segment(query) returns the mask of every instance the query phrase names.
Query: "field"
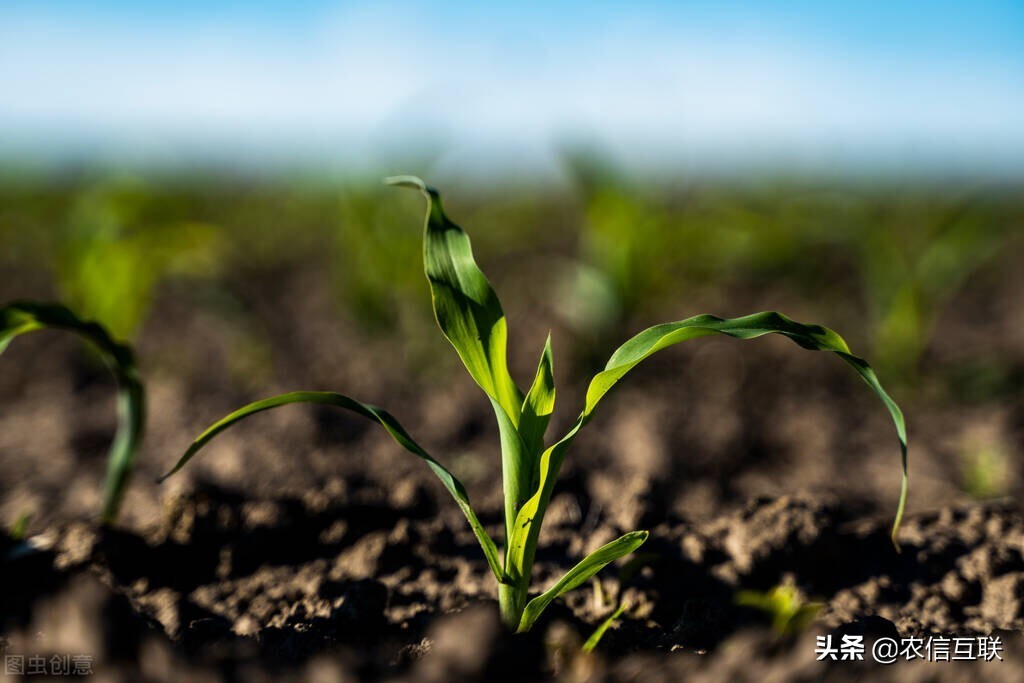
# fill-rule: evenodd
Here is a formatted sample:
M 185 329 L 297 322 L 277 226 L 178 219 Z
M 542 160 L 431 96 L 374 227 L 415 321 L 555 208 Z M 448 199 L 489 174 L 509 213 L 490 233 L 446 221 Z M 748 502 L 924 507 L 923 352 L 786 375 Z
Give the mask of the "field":
M 504 529 L 499 441 L 490 406 L 436 327 L 422 264 L 422 199 L 378 183 L 309 178 L 63 176 L 0 175 L 0 300 L 57 300 L 133 344 L 148 398 L 147 431 L 115 526 L 98 524 L 107 449 L 115 430 L 114 381 L 89 349 L 67 333 L 44 330 L 14 341 L 0 358 L 0 513 L 4 584 L 0 628 L 7 654 L 88 654 L 100 680 L 472 680 L 517 674 L 521 680 L 753 681 L 774 680 L 1019 680 L 1024 662 L 1024 469 L 1024 200 L 1020 188 L 836 178 L 639 182 L 596 163 L 571 163 L 569 184 L 552 188 L 444 185 L 447 213 L 471 234 L 477 261 L 500 295 L 508 322 L 510 374 L 528 387 L 550 330 L 559 396 L 548 440 L 571 429 L 590 380 L 620 343 L 649 325 L 705 313 L 728 317 L 769 309 L 835 329 L 871 364 L 908 419 L 910 491 L 898 552 L 888 538 L 900 485 L 899 446 L 887 414 L 855 375 L 828 353 L 808 353 L 785 339 L 707 338 L 668 349 L 641 364 L 612 391 L 565 461 L 540 538 L 533 588 L 542 591 L 587 553 L 633 528 L 651 531 L 627 582 L 618 563 L 553 604 L 527 635 L 503 633 L 493 579 L 466 521 L 431 472 L 370 423 L 325 406 L 290 406 L 255 417 L 221 436 L 176 476 L 155 484 L 206 426 L 246 402 L 292 390 L 338 391 L 384 408 L 464 483 L 481 520 L 500 548 Z M 864 635 L 869 647 L 879 637 L 1001 638 L 1003 661 L 905 662 L 865 674 L 867 663 L 815 661 L 817 636 Z M 626 605 L 590 655 L 579 647 L 620 605 Z

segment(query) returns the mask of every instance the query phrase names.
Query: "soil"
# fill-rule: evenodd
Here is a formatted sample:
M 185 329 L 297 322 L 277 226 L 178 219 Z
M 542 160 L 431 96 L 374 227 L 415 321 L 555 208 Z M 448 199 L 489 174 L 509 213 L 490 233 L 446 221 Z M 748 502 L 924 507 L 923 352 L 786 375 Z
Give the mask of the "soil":
M 416 438 L 464 480 L 482 520 L 496 538 L 502 526 L 497 440 L 485 402 L 455 364 L 439 335 L 416 340 L 416 364 L 427 358 L 426 370 L 409 375 L 410 343 L 363 334 L 339 314 L 320 273 L 293 273 L 287 286 L 248 284 L 243 297 L 263 333 L 255 342 L 173 290 L 163 291 L 138 345 L 152 413 L 145 445 L 117 527 L 96 524 L 104 455 L 113 425 L 111 381 L 71 339 L 42 331 L 32 344 L 17 342 L 1 358 L 0 507 L 4 521 L 32 512 L 27 542 L 0 535 L 3 651 L 11 655 L 89 654 L 96 681 L 458 681 L 462 680 L 673 681 L 1020 681 L 1024 675 L 1024 521 L 1019 446 L 1024 440 L 1024 409 L 1016 399 L 974 403 L 952 400 L 939 387 L 897 392 L 911 425 L 911 497 L 897 552 L 888 536 L 898 485 L 898 449 L 887 416 L 851 373 L 827 354 L 806 353 L 784 340 L 710 340 L 654 358 L 624 381 L 570 453 L 541 537 L 534 587 L 546 587 L 584 554 L 627 530 L 650 529 L 643 570 L 622 586 L 614 569 L 551 606 L 529 635 L 507 636 L 498 623 L 493 581 L 466 522 L 428 470 L 365 421 L 338 411 L 297 406 L 268 413 L 224 434 L 164 487 L 153 483 L 203 426 L 245 401 L 289 389 L 335 389 L 390 408 Z M 816 661 L 816 637 L 866 637 L 999 637 L 1002 661 L 872 663 Z M 736 604 L 739 591 L 768 591 L 782 583 L 822 606 L 808 628 L 780 634 L 766 612 Z M 961 458 L 967 443 L 993 444 L 1011 455 L 997 499 L 981 501 L 966 495 Z M 586 349 L 555 329 L 560 406 L 551 434 L 564 432 L 584 389 Z M 529 322 L 523 300 L 509 309 L 513 334 L 538 343 L 512 349 L 516 376 L 528 375 L 549 321 Z M 629 606 L 589 656 L 578 647 L 622 599 Z M 1024 366 L 1020 330 L 1007 328 L 998 338 L 1012 373 Z M 952 324 L 930 357 L 951 359 L 973 339 Z M 1020 311 L 1010 270 L 985 305 Z M 746 293 L 744 309 L 777 308 L 778 292 Z M 794 317 L 815 318 L 798 303 Z
M 435 508 L 421 491 L 384 497 L 380 488 L 367 483 L 339 491 L 317 491 L 307 500 L 255 500 L 211 487 L 177 500 L 165 527 L 146 536 L 79 523 L 62 528 L 46 549 L 28 550 L 6 564 L 4 616 L 9 653 L 89 652 L 104 680 L 390 680 L 435 681 L 502 679 L 621 680 L 861 680 L 865 663 L 815 661 L 816 635 L 858 633 L 867 637 L 988 636 L 1001 638 L 1003 662 L 903 663 L 871 673 L 900 680 L 1019 680 L 1024 653 L 1019 632 L 1024 624 L 1024 519 L 1018 511 L 998 506 L 949 507 L 908 520 L 898 554 L 883 523 L 846 520 L 836 505 L 796 496 L 751 501 L 744 509 L 701 524 L 676 519 L 653 526 L 647 567 L 622 592 L 613 572 L 602 578 L 603 596 L 587 588 L 554 605 L 534 633 L 512 637 L 501 632 L 488 571 L 478 556 L 471 533 Z M 738 589 L 768 589 L 787 580 L 824 604 L 811 629 L 788 637 L 770 630 L 766 613 L 735 604 Z M 538 569 L 538 584 L 548 583 L 574 557 L 577 524 L 567 517 L 552 523 Z M 583 655 L 578 646 L 621 598 L 631 605 L 619 623 L 604 636 L 596 655 Z M 598 524 L 595 538 L 619 532 L 610 525 Z

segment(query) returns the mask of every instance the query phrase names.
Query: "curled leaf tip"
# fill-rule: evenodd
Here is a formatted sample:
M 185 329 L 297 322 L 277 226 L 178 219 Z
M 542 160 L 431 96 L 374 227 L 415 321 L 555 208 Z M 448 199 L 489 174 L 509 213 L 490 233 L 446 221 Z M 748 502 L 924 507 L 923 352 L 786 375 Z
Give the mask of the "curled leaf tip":
M 411 175 L 399 175 L 385 178 L 383 182 L 388 185 L 413 189 L 417 189 L 429 196 L 438 196 L 438 191 L 431 186 L 426 184 L 421 178 Z
M 420 189 L 424 189 L 425 185 L 423 180 L 416 176 L 410 175 L 397 175 L 384 178 L 383 182 L 387 185 L 408 187 Z

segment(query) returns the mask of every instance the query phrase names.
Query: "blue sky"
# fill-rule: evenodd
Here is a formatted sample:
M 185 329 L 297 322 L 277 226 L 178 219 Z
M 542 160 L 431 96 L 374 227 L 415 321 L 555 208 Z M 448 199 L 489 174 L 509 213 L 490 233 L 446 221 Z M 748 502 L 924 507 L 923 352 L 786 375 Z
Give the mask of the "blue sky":
M 3 0 L 0 14 L 0 157 L 99 158 L 130 163 L 228 162 L 259 165 L 308 162 L 342 168 L 380 167 L 403 155 L 428 155 L 440 165 L 472 170 L 495 167 L 527 169 L 549 163 L 566 144 L 594 144 L 629 167 L 721 170 L 766 167 L 812 171 L 849 168 L 897 172 L 1018 174 L 1024 166 L 1024 2 L 606 2 L 432 3 L 376 2 L 74 1 Z

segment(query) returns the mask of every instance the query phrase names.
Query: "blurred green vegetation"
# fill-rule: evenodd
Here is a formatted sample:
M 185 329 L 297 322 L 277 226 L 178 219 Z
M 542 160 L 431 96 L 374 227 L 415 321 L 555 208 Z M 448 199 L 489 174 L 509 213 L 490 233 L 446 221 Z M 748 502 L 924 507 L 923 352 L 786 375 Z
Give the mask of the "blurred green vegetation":
M 1010 490 L 1012 457 L 1004 447 L 996 444 L 967 445 L 959 452 L 962 474 L 962 488 L 971 497 L 981 500 L 1001 497 L 1009 494 Z
M 764 592 L 748 590 L 739 591 L 735 597 L 735 603 L 740 606 L 750 607 L 760 611 L 770 618 L 773 631 L 781 637 L 798 635 L 807 629 L 825 605 L 823 603 L 809 601 L 794 583 L 792 577 L 787 577 L 783 582 Z
M 134 179 L 115 179 L 87 188 L 76 195 L 48 260 L 56 280 L 59 299 L 86 317 L 102 321 L 117 338 L 131 338 L 149 310 L 155 285 L 171 276 L 215 276 L 220 259 L 219 234 L 213 226 L 177 218 L 174 211 L 165 207 L 158 194 L 146 184 Z
M 778 178 L 640 183 L 593 157 L 569 155 L 566 184 L 527 192 L 445 187 L 454 217 L 472 230 L 476 251 L 497 279 L 536 292 L 536 301 L 589 346 L 604 353 L 639 321 L 692 314 L 676 302 L 689 301 L 723 314 L 746 312 L 750 307 L 785 308 L 774 296 L 805 302 L 818 318 L 844 332 L 890 382 L 917 383 L 927 351 L 943 332 L 937 325 L 970 282 L 984 281 L 991 271 L 1019 266 L 1024 232 L 1024 196 L 1014 188 L 959 188 L 878 182 Z M 21 179 L 8 171 L 0 176 L 0 296 L 61 299 L 127 339 L 145 325 L 161 287 L 189 293 L 202 305 L 219 300 L 232 310 L 245 308 L 245 288 L 299 271 L 322 275 L 340 311 L 367 333 L 417 339 L 431 321 L 421 302 L 428 292 L 422 274 L 417 213 L 404 197 L 373 182 L 344 182 L 326 178 L 248 179 L 212 176 L 145 180 L 124 175 Z M 986 385 L 998 386 L 1014 360 L 993 356 L 985 360 Z

